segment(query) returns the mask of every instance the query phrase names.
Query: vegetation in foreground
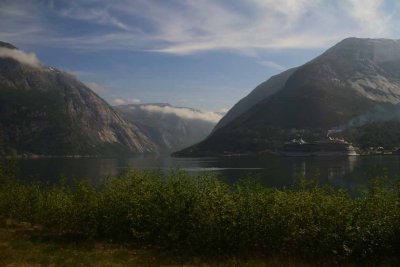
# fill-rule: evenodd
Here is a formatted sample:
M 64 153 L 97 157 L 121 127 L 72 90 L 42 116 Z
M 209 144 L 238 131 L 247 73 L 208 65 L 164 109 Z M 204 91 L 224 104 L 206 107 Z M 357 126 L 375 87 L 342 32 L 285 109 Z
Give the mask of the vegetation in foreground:
M 72 237 L 77 240 L 94 240 L 133 245 L 138 248 L 155 248 L 181 254 L 214 257 L 234 255 L 280 255 L 313 259 L 321 258 L 336 261 L 358 260 L 377 261 L 383 259 L 397 262 L 400 254 L 400 182 L 387 182 L 383 179 L 374 181 L 356 197 L 351 197 L 346 191 L 319 186 L 315 183 L 302 180 L 296 188 L 281 190 L 266 188 L 252 180 L 245 180 L 234 185 L 229 185 L 212 176 L 191 177 L 186 172 L 174 171 L 169 173 L 129 171 L 117 179 L 107 180 L 99 188 L 82 181 L 71 186 L 62 184 L 48 185 L 20 182 L 14 179 L 14 167 L 9 164 L 1 167 L 0 202 L 0 218 L 2 222 L 28 223 L 48 233 Z
M 200 257 L 193 255 L 179 255 L 151 248 L 143 248 L 139 249 L 128 244 L 115 243 L 94 241 L 90 239 L 78 240 L 64 236 L 53 235 L 35 230 L 28 226 L 22 224 L 17 226 L 15 225 L 9 228 L 0 228 L 0 266 L 82 266 L 86 267 L 119 266 L 183 266 L 187 267 L 194 266 L 219 266 L 223 267 L 240 266 L 249 266 L 254 267 L 261 266 L 310 266 L 310 264 L 299 259 L 288 258 L 283 256 L 274 256 L 264 257 L 257 255 L 254 257 L 238 257 L 233 255 L 217 258 L 210 258 Z

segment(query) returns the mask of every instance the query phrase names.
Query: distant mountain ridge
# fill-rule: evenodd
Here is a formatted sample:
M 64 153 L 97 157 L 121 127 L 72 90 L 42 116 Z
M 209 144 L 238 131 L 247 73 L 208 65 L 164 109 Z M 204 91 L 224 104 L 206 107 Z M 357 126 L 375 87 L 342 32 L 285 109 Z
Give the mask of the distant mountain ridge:
M 311 139 L 315 139 L 325 135 L 327 130 L 349 124 L 353 120 L 368 114 L 372 114 L 377 110 L 386 110 L 389 114 L 400 102 L 400 41 L 385 39 L 367 39 L 349 38 L 342 41 L 311 61 L 299 67 L 284 72 L 273 77 L 259 86 L 231 109 L 205 141 L 177 153 L 181 155 L 202 155 L 230 153 L 242 153 L 269 150 L 278 150 L 287 141 L 301 133 Z M 357 142 L 360 137 L 356 135 L 352 138 Z
M 216 112 L 206 112 L 190 108 L 182 107 L 175 107 L 169 104 L 163 103 L 148 103 L 146 104 L 136 104 L 115 106 L 115 109 L 119 111 L 126 120 L 131 122 L 139 127 L 146 135 L 150 137 L 157 146 L 160 152 L 169 153 L 181 149 L 199 142 L 203 140 L 209 135 L 213 128 L 223 115 Z
M 94 155 L 155 152 L 157 147 L 137 126 L 125 120 L 113 108 L 81 82 L 71 75 L 63 71 L 37 64 L 37 59 L 32 55 L 26 54 L 8 43 L 0 42 L 0 155 L 21 154 L 54 155 Z

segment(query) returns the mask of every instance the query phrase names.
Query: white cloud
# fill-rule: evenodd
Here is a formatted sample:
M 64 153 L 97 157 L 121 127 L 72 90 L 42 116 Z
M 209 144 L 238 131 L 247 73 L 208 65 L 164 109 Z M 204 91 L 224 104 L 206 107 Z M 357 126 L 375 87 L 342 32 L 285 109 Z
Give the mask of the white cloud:
M 287 68 L 275 62 L 266 60 L 264 61 L 259 61 L 258 63 L 269 68 L 271 68 L 275 70 L 282 71 L 286 70 Z
M 138 104 L 141 103 L 141 100 L 137 98 L 130 98 L 129 100 L 128 98 L 128 103 L 134 104 Z
M 270 13 L 281 18 L 284 23 L 280 26 L 286 28 L 293 27 L 295 23 L 302 19 L 303 16 L 312 8 L 317 6 L 318 1 L 314 0 L 281 0 L 278 2 L 275 0 L 248 0 L 250 4 L 255 6 L 260 12 L 264 12 L 266 9 Z
M 167 114 L 172 114 L 185 119 L 200 120 L 216 123 L 222 118 L 222 115 L 215 112 L 201 111 L 194 110 L 186 108 L 182 108 L 167 106 L 148 105 L 144 105 L 142 106 L 138 106 L 142 109 L 151 112 L 155 112 Z
M 128 30 L 128 26 L 122 22 L 117 18 L 111 15 L 107 9 L 92 8 L 86 9 L 80 7 L 76 5 L 72 7 L 67 9 L 62 10 L 60 13 L 62 16 L 67 17 L 74 19 L 87 21 L 103 25 L 113 26 L 124 30 Z
M 219 112 L 217 113 L 224 114 L 225 114 L 231 109 L 227 108 L 222 108 L 216 112 Z
M 111 6 L 107 0 L 89 1 L 79 0 L 67 3 L 63 10 L 50 10 L 58 14 L 62 14 L 65 19 L 77 19 L 91 23 L 113 26 L 83 34 L 71 34 L 60 36 L 56 27 L 49 24 L 40 24 L 37 18 L 31 18 L 25 14 L 42 14 L 44 8 L 36 8 L 36 12 L 27 12 L 25 5 L 21 5 L 21 10 L 26 10 L 23 15 L 18 15 L 18 9 L 11 9 L 6 5 L 0 13 L 0 19 L 7 24 L 0 27 L 0 38 L 7 37 L 22 43 L 36 43 L 41 42 L 50 45 L 94 50 L 99 49 L 134 50 L 151 51 L 184 55 L 206 51 L 225 50 L 256 57 L 261 50 L 325 48 L 347 37 L 398 38 L 399 20 L 394 14 L 399 11 L 400 7 L 393 4 L 393 9 L 388 9 L 386 3 L 391 3 L 391 0 L 339 0 L 335 1 L 325 0 L 247 0 L 225 1 L 203 0 L 171 1 L 126 0 L 114 1 Z M 27 34 L 21 35 L 26 25 L 35 27 Z M 42 32 L 36 31 L 42 25 Z
M 390 23 L 393 19 L 382 10 L 382 0 L 341 0 L 337 1 L 319 0 L 255 0 L 239 1 L 240 8 L 234 8 L 226 3 L 208 0 L 182 2 L 176 7 L 161 2 L 137 1 L 137 5 L 116 6 L 115 8 L 134 16 L 144 18 L 155 30 L 149 35 L 144 32 L 127 35 L 104 36 L 103 41 L 108 42 L 114 38 L 120 42 L 127 40 L 134 48 L 183 55 L 204 51 L 223 50 L 235 51 L 249 55 L 256 55 L 258 50 L 326 47 L 335 43 L 342 39 L 350 36 L 383 37 L 390 36 Z
M 385 14 L 379 7 L 385 2 L 382 0 L 347 0 L 343 2 L 344 7 L 348 10 L 349 15 L 359 26 L 365 35 L 371 32 L 375 32 L 378 34 L 387 34 L 391 27 L 390 23 L 389 23 L 392 18 L 389 14 Z
M 47 24 L 42 22 L 42 16 L 44 9 L 42 9 L 32 1 L 8 0 L 0 0 L 0 40 L 16 43 L 37 43 L 46 42 L 51 36 Z
M 141 100 L 137 98 L 115 98 L 112 100 L 112 104 L 117 105 L 122 105 L 133 104 L 137 104 L 141 103 Z
M 34 53 L 26 53 L 20 50 L 15 49 L 11 49 L 3 47 L 0 47 L 0 57 L 3 58 L 11 58 L 20 62 L 20 63 L 27 64 L 34 67 L 39 67 L 42 65 L 41 64 L 37 57 Z
M 128 103 L 123 99 L 119 98 L 118 98 L 116 98 L 112 100 L 112 103 L 115 105 L 124 105 Z

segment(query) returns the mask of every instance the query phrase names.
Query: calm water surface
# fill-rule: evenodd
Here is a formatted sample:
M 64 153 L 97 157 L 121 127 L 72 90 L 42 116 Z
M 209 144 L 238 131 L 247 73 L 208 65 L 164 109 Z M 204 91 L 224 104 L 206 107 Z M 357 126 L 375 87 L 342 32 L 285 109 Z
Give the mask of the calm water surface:
M 299 177 L 316 178 L 322 183 L 346 188 L 352 191 L 366 184 L 371 177 L 386 174 L 392 178 L 400 177 L 400 157 L 392 155 L 384 156 L 323 157 L 291 158 L 267 155 L 269 156 L 249 156 L 218 158 L 173 158 L 169 156 L 143 156 L 128 158 L 57 158 L 23 159 L 18 160 L 20 178 L 26 180 L 36 180 L 54 182 L 63 176 L 69 179 L 87 179 L 93 183 L 98 184 L 107 176 L 115 176 L 129 168 L 152 170 L 168 170 L 180 168 L 189 172 L 194 175 L 204 172 L 211 172 L 219 175 L 225 180 L 232 183 L 247 176 L 257 177 L 265 186 L 281 188 L 291 186 Z

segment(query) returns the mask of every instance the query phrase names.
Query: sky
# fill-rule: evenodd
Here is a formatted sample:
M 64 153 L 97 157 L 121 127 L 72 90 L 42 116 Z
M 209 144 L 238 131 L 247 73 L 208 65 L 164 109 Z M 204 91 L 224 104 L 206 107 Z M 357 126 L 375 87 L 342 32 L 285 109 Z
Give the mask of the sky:
M 4 0 L 0 0 L 0 41 L 10 42 L 39 60 L 46 65 L 56 67 L 72 73 L 112 105 L 134 103 L 163 103 L 212 111 L 227 110 L 262 82 L 286 69 L 304 64 L 344 38 L 351 37 L 400 39 L 400 0 L 204 0 Z

